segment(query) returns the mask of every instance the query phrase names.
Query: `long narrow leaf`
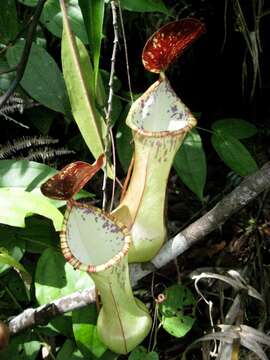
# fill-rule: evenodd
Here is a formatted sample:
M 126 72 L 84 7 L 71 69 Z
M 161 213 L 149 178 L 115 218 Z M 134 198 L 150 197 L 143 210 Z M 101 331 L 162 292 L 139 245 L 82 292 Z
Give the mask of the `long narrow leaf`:
M 105 128 L 104 121 L 95 109 L 93 98 L 92 99 L 89 86 L 87 83 L 83 73 L 83 68 L 86 69 L 89 62 L 89 58 L 82 42 L 78 38 L 76 41 L 71 31 L 68 19 L 64 0 L 60 0 L 61 9 L 63 14 L 63 26 L 62 49 L 62 60 L 63 72 L 70 100 L 73 115 L 83 137 L 88 147 L 96 159 L 104 152 L 104 146 L 102 138 L 102 127 Z M 83 52 L 85 56 L 80 56 Z M 80 52 L 78 49 L 80 46 Z
M 123 9 L 135 12 L 159 12 L 170 16 L 170 12 L 166 7 L 163 1 L 161 0 L 121 0 L 121 6 Z
M 102 37 L 102 33 L 104 16 L 104 0 L 79 0 L 79 5 L 81 9 L 83 16 L 88 37 L 90 47 L 90 51 L 92 55 L 94 67 L 94 71 L 95 87 L 96 89 L 98 76 L 99 67 L 100 53 Z

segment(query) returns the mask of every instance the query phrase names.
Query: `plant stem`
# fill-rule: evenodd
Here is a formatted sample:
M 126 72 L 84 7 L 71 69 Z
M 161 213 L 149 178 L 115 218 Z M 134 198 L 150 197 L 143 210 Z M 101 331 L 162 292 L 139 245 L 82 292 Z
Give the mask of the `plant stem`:
M 200 127 L 196 126 L 196 130 L 197 129 L 213 134 L 214 134 L 214 131 Z
M 131 82 L 129 64 L 128 53 L 126 37 L 125 31 L 123 18 L 122 13 L 121 4 L 121 0 L 118 0 L 119 16 L 120 20 L 121 28 L 123 39 L 124 48 L 125 56 L 126 68 L 128 83 L 130 98 L 131 102 L 133 103 L 134 100 L 133 97 Z
M 112 14 L 114 35 L 113 46 L 111 61 L 111 66 L 109 82 L 109 94 L 107 104 L 106 117 L 105 119 L 107 128 L 105 142 L 105 148 L 106 162 L 104 170 L 103 186 L 102 187 L 103 194 L 102 209 L 105 210 L 107 201 L 107 169 L 109 162 L 110 153 L 111 148 L 114 143 L 112 137 L 113 135 L 111 129 L 111 117 L 112 109 L 113 91 L 113 87 L 115 68 L 116 57 L 117 49 L 119 41 L 118 30 L 117 15 L 116 4 L 114 0 L 111 0 L 110 2 Z M 115 154 L 113 157 L 113 169 L 114 173 L 113 178 L 113 186 L 111 202 L 110 208 L 111 208 L 114 200 L 115 184 L 116 171 Z M 115 152 L 114 148 L 113 150 L 114 154 Z

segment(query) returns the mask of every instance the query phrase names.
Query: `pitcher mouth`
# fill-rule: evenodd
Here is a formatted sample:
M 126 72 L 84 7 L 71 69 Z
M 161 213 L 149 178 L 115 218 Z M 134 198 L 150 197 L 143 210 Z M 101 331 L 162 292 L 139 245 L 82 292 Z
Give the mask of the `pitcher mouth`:
M 133 130 L 135 134 L 142 135 L 146 137 L 180 137 L 192 129 L 197 123 L 197 121 L 188 108 L 181 101 L 172 88 L 168 80 L 164 75 L 146 90 L 145 93 L 134 102 L 127 117 L 126 124 Z
M 138 135 L 142 135 L 146 137 L 158 138 L 167 137 L 180 137 L 187 133 L 188 132 L 197 125 L 197 121 L 192 119 L 193 121 L 193 123 L 191 123 L 191 122 L 184 127 L 184 128 L 177 130 L 172 130 L 174 131 L 169 130 L 163 131 L 153 132 L 144 130 L 136 127 L 136 126 L 129 124 L 128 126 Z
M 110 214 L 108 214 L 102 210 L 93 206 L 88 204 L 82 203 L 72 200 L 67 203 L 67 208 L 65 214 L 61 232 L 60 233 L 61 249 L 64 256 L 67 261 L 76 269 L 90 273 L 97 273 L 105 270 L 110 268 L 119 262 L 127 255 L 132 241 L 131 236 L 126 226 Z M 112 236 L 118 234 L 121 238 L 121 244 L 123 241 L 123 245 L 119 251 L 118 251 L 108 260 L 100 264 L 86 263 L 79 258 L 79 256 L 73 253 L 77 251 L 72 250 L 70 245 L 68 223 L 71 213 L 74 208 L 78 209 L 83 210 L 85 209 L 87 213 L 95 218 L 95 221 L 99 220 L 104 221 L 103 228 L 107 223 L 112 230 Z M 89 235 L 91 238 L 91 228 L 89 228 Z M 75 249 L 76 243 L 71 246 Z

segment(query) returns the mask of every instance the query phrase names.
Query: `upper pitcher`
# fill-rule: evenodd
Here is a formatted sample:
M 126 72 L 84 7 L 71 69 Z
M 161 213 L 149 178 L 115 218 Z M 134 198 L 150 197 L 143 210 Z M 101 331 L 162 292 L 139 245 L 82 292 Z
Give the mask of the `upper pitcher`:
M 126 225 L 131 231 L 133 242 L 129 252 L 129 262 L 141 262 L 151 260 L 157 253 L 165 241 L 166 235 L 166 230 L 164 213 L 166 189 L 169 173 L 176 153 L 183 141 L 188 131 L 196 125 L 196 120 L 189 110 L 182 102 L 175 93 L 166 77 L 163 75 L 139 98 L 133 103 L 126 121 L 127 125 L 132 129 L 135 148 L 133 171 L 127 191 L 119 206 L 113 211 L 113 215 Z

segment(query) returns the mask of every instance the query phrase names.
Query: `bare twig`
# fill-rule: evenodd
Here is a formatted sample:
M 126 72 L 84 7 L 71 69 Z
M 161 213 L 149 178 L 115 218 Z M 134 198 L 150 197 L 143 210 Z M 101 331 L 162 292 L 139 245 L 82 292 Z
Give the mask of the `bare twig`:
M 245 206 L 265 190 L 270 188 L 270 162 L 267 162 L 260 170 L 244 179 L 242 183 L 229 194 L 222 199 L 215 207 L 203 216 L 167 242 L 162 248 L 157 256 L 151 262 L 143 264 L 132 264 L 130 267 L 131 277 L 133 284 L 156 269 L 162 267 L 201 240 L 208 234 L 217 228 L 232 216 L 236 212 Z M 57 300 L 44 307 L 53 307 L 54 311 L 49 312 L 46 321 L 57 315 L 83 307 L 95 301 L 95 293 L 92 289 L 78 292 Z M 37 309 L 30 309 L 26 310 L 21 314 L 14 318 L 9 323 L 9 327 L 12 334 L 18 333 L 20 331 L 38 324 L 42 321 L 35 319 L 42 314 L 44 306 Z
M 119 14 L 120 22 L 121 26 L 121 30 L 123 38 L 124 49 L 125 55 L 126 68 L 128 83 L 130 97 L 132 104 L 134 100 L 133 97 L 131 82 L 129 65 L 128 52 L 127 46 L 126 35 L 124 25 L 123 17 L 122 15 L 121 2 L 122 1 L 118 0 Z
M 77 292 L 54 301 L 48 304 L 39 307 L 35 309 L 31 308 L 24 311 L 19 315 L 9 321 L 9 329 L 11 334 L 15 334 L 21 331 L 34 326 L 39 325 L 44 325 L 48 323 L 54 317 L 65 313 L 85 306 L 90 303 L 95 302 L 96 293 L 94 289 Z
M 110 149 L 112 145 L 111 119 L 112 108 L 113 92 L 113 87 L 115 68 L 116 57 L 117 49 L 119 41 L 118 31 L 117 14 L 116 4 L 114 0 L 110 0 L 112 14 L 114 35 L 113 46 L 111 61 L 111 66 L 109 82 L 109 94 L 107 104 L 108 104 L 106 112 L 106 123 L 107 129 L 106 133 L 105 146 L 106 164 L 104 170 L 103 187 L 102 185 L 103 196 L 102 207 L 104 211 L 106 207 L 107 197 L 106 191 L 107 189 L 107 174 L 108 160 L 110 153 Z M 115 182 L 116 170 L 116 164 L 115 161 L 113 165 L 114 173 L 113 190 L 112 194 L 114 195 Z M 112 205 L 114 200 L 112 195 L 110 208 Z
M 24 128 L 29 129 L 29 126 L 26 125 L 18 121 L 4 113 L 0 111 L 0 116 L 1 116 L 6 120 L 13 122 L 18 125 Z
M 159 253 L 152 261 L 156 268 L 160 268 L 179 255 L 224 223 L 233 214 L 238 211 L 265 190 L 270 187 L 270 162 L 268 162 L 260 170 L 244 179 L 244 180 L 241 184 L 214 206 L 215 207 L 174 237 L 165 244 Z
M 10 86 L 6 92 L 5 94 L 0 97 L 0 110 L 14 92 L 15 91 L 23 76 L 28 60 L 32 45 L 33 39 L 35 33 L 39 18 L 46 0 L 39 0 L 35 9 L 34 13 L 32 17 L 32 20 L 28 28 L 25 44 L 21 58 L 16 68 L 16 75 Z

